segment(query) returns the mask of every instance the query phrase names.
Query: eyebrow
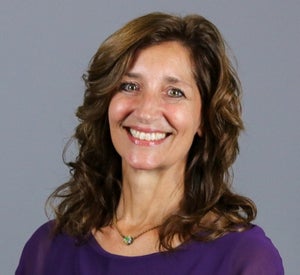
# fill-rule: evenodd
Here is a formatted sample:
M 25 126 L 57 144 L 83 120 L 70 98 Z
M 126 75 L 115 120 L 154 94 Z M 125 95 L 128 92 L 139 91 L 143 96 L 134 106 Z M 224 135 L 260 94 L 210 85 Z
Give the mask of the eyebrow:
M 181 82 L 182 83 L 187 83 L 184 81 L 182 81 L 175 77 L 169 76 L 167 77 L 166 78 L 167 82 L 174 84 Z
M 188 86 L 192 86 L 190 84 L 185 81 L 183 81 L 175 77 L 171 76 L 167 76 L 166 78 L 165 76 L 165 80 L 167 83 L 174 84 L 181 83 Z M 141 74 L 133 72 L 127 72 L 123 75 L 125 76 L 136 79 L 141 79 L 144 77 Z
M 123 75 L 131 78 L 139 79 L 142 78 L 142 75 L 138 73 L 131 72 L 127 72 Z

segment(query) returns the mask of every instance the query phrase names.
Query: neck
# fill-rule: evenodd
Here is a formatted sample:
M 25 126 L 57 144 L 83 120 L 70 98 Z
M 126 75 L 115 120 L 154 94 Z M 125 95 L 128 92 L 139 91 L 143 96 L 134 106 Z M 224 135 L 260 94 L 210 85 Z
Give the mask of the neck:
M 166 217 L 178 210 L 179 204 L 183 196 L 184 185 L 183 182 L 183 177 L 184 171 L 178 169 L 172 171 L 148 171 L 134 170 L 127 167 L 123 167 L 123 186 L 120 201 L 116 215 L 118 220 L 122 221 L 123 224 L 133 228 L 158 225 L 162 223 Z

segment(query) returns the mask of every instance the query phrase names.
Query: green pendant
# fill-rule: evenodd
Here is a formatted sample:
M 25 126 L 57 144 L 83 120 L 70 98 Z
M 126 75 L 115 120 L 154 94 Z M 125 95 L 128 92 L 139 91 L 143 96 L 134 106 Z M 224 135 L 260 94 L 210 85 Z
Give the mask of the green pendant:
M 132 236 L 124 236 L 123 238 L 123 242 L 127 245 L 131 245 L 133 243 L 134 239 Z

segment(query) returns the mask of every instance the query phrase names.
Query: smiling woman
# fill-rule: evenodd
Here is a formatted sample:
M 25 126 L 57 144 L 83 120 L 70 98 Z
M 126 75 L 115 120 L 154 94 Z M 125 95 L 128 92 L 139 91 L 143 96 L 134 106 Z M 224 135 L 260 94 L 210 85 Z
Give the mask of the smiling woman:
M 54 210 L 55 218 L 39 228 L 25 246 L 16 274 L 199 274 L 248 274 L 283 274 L 282 261 L 276 249 L 260 227 L 251 223 L 256 215 L 256 208 L 251 200 L 232 192 L 230 170 L 238 152 L 238 136 L 243 127 L 241 117 L 239 80 L 227 56 L 225 44 L 217 28 L 203 17 L 196 15 L 181 17 L 159 13 L 152 13 L 133 20 L 104 41 L 91 61 L 89 68 L 84 78 L 86 86 L 83 105 L 78 108 L 77 114 L 80 122 L 73 137 L 79 144 L 79 153 L 75 161 L 68 163 L 71 171 L 71 179 L 58 188 L 49 198 Z
M 188 153 L 195 135 L 201 131 L 201 101 L 199 91 L 192 70 L 193 66 L 188 50 L 179 43 L 174 42 L 166 42 L 146 48 L 137 54 L 135 60 L 122 80 L 121 90 L 115 94 L 110 103 L 108 112 L 111 137 L 115 148 L 122 159 L 122 164 L 134 169 L 139 169 L 157 171 L 169 171 L 173 170 L 172 174 L 176 175 L 178 171 L 184 171 Z M 124 82 L 127 86 L 124 90 Z M 172 181 L 167 181 L 172 185 Z

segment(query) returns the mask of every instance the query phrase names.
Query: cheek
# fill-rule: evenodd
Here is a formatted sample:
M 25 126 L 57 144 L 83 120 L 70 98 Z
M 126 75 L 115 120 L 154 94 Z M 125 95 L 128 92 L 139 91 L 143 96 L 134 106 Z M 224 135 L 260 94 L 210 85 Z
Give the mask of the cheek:
M 128 104 L 122 100 L 120 99 L 118 95 L 115 95 L 112 99 L 109 106 L 108 111 L 108 115 L 110 126 L 119 122 L 123 120 L 128 112 Z
M 114 100 L 112 99 L 109 106 L 108 111 L 108 116 L 110 127 L 111 127 L 114 120 L 115 120 L 116 114 L 116 107 L 114 103 Z
M 178 108 L 174 106 L 169 107 L 167 112 L 168 114 L 168 118 L 169 122 L 173 125 L 173 127 L 179 131 L 182 131 L 190 133 L 192 135 L 196 134 L 199 129 L 201 123 L 200 116 L 201 116 L 200 111 L 200 106 L 193 106 L 187 105 L 182 108 Z

